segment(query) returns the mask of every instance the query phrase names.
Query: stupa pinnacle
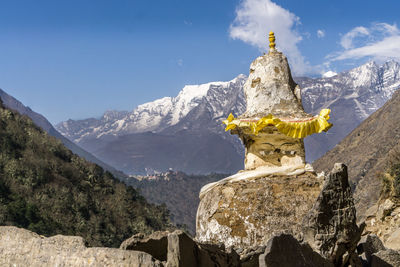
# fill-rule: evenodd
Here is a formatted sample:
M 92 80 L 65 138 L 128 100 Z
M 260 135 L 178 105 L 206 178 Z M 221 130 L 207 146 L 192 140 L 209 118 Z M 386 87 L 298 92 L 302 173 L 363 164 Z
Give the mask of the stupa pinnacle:
M 275 37 L 274 32 L 271 31 L 269 34 L 269 40 L 270 44 L 269 42 L 270 52 L 271 50 L 274 51 L 275 49 Z

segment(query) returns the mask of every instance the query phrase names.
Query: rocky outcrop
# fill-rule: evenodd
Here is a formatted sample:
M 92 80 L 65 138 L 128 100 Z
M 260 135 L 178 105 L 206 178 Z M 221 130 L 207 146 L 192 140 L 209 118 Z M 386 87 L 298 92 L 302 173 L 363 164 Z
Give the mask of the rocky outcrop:
M 389 249 L 387 250 L 382 250 L 372 255 L 371 262 L 371 267 L 395 267 L 400 266 L 400 253 L 394 250 Z
M 391 249 L 400 251 L 400 205 L 391 201 L 390 199 L 381 199 L 379 202 L 366 211 L 366 225 L 365 234 L 374 234 L 378 236 L 382 241 L 385 247 Z
M 265 177 L 235 181 L 216 185 L 206 192 L 201 199 L 197 213 L 196 238 L 199 242 L 219 244 L 223 243 L 228 247 L 233 247 L 237 249 L 244 249 L 260 245 L 265 245 L 271 237 L 283 232 L 297 234 L 301 232 L 302 219 L 308 212 L 316 200 L 319 193 L 322 180 L 310 171 L 296 176 L 272 175 Z
M 0 266 L 26 266 L 27 262 L 31 266 L 37 267 L 50 266 L 111 266 L 160 267 L 164 266 L 171 267 L 190 267 L 211 266 L 230 267 L 240 266 L 239 255 L 233 250 L 228 250 L 222 245 L 196 243 L 186 234 L 179 230 L 172 232 L 155 232 L 148 236 L 138 234 L 124 241 L 121 245 L 120 249 L 99 247 L 86 247 L 82 237 L 57 235 L 52 237 L 44 237 L 30 231 L 20 228 L 9 226 L 1 226 L 0 231 Z
M 386 249 L 383 244 L 381 240 L 377 236 L 372 234 L 372 235 L 363 236 L 360 241 L 357 247 L 357 252 L 365 262 L 371 262 L 371 256 L 375 253 L 379 252 L 380 250 L 384 250 Z
M 313 249 L 337 265 L 340 265 L 347 261 L 350 256 L 355 250 L 363 229 L 358 227 L 356 223 L 356 210 L 354 206 L 351 189 L 348 182 L 347 168 L 344 164 L 336 163 L 331 173 L 326 176 L 322 189 L 315 204 L 308 214 L 304 219 L 304 226 L 303 230 L 304 236 L 304 240 L 310 244 Z
M 342 164 L 335 164 L 334 170 L 323 178 L 309 172 L 296 176 L 272 175 L 260 178 L 240 180 L 234 180 L 214 185 L 202 195 L 197 216 L 197 234 L 196 239 L 200 242 L 223 243 L 228 247 L 233 247 L 241 256 L 242 264 L 254 264 L 256 258 L 266 266 L 278 266 L 266 262 L 285 262 L 290 266 L 290 261 L 284 257 L 285 253 L 290 253 L 295 258 L 304 260 L 304 265 L 298 266 L 309 266 L 307 261 L 318 262 L 319 257 L 323 258 L 323 262 L 329 262 L 335 266 L 350 264 L 354 266 L 360 266 L 361 262 L 355 251 L 364 226 L 358 226 L 356 222 L 356 212 L 348 179 L 346 166 Z M 254 252 L 266 244 L 267 247 L 263 254 Z M 285 252 L 290 248 L 292 252 Z
M 304 243 L 302 244 L 297 240 L 293 236 L 285 234 L 281 234 L 270 239 L 268 243 L 264 253 L 259 257 L 259 267 L 273 267 L 277 266 L 282 267 L 294 267 L 292 266 L 301 267 L 333 267 L 334 265 L 329 261 L 316 252 L 315 253 L 309 245 Z
M 395 122 L 400 122 L 400 91 L 396 91 L 391 99 L 385 105 L 369 117 L 359 126 L 330 151 L 312 164 L 317 171 L 326 171 L 332 168 L 333 162 L 343 162 L 349 167 L 349 177 L 351 182 L 355 187 L 354 197 L 359 219 L 359 221 L 365 220 L 366 211 L 375 204 L 379 200 L 382 187 L 378 174 L 385 171 L 388 163 L 394 155 L 400 151 L 400 143 L 398 142 L 400 137 L 400 124 Z M 342 118 L 348 115 L 343 113 Z M 341 112 L 335 116 L 341 116 Z
M 130 251 L 112 248 L 102 248 L 98 247 L 88 248 L 85 246 L 83 238 L 75 236 L 65 236 L 59 235 L 47 238 L 24 229 L 10 226 L 2 226 L 0 229 L 0 266 L 26 266 L 28 262 L 30 266 L 40 267 L 45 266 L 124 266 L 160 267 L 163 266 L 161 262 L 155 259 L 149 254 L 138 251 Z
M 178 230 L 168 235 L 168 258 L 167 267 L 203 266 L 227 266 L 225 267 L 234 266 L 240 266 L 240 262 L 239 255 L 232 249 L 225 250 L 224 245 L 206 244 L 196 243 L 187 235 L 181 231 Z
M 156 232 L 148 236 L 141 234 L 136 235 L 128 239 L 121 244 L 122 249 L 143 251 L 149 253 L 155 258 L 163 261 L 166 267 L 183 267 L 190 266 L 194 267 L 199 266 L 219 266 L 223 267 L 236 266 L 240 266 L 240 262 L 239 255 L 232 249 L 226 250 L 223 245 L 197 243 L 189 236 L 181 230 L 177 230 L 173 232 Z
M 139 233 L 126 240 L 120 245 L 120 249 L 127 250 L 135 250 L 145 252 L 151 255 L 155 258 L 161 261 L 167 261 L 168 236 L 169 232 L 165 231 L 157 231 L 146 237 L 143 233 Z

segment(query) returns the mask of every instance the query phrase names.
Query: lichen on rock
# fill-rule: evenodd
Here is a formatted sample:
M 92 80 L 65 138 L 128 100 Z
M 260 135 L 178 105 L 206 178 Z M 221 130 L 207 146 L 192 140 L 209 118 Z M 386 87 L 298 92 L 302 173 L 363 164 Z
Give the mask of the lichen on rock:
M 288 176 L 272 175 L 249 180 L 238 181 L 216 186 L 204 195 L 200 202 L 197 214 L 196 239 L 201 242 L 224 243 L 227 247 L 244 248 L 265 244 L 273 235 L 285 232 L 296 235 L 301 231 L 302 218 L 311 208 L 318 196 L 322 180 L 310 171 L 297 176 Z

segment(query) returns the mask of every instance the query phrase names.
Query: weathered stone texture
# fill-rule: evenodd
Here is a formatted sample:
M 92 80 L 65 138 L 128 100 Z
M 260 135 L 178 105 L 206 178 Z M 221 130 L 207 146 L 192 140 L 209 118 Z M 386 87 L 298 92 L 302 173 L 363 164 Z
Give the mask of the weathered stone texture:
M 120 249 L 127 250 L 133 250 L 145 252 L 151 255 L 156 259 L 162 261 L 167 261 L 168 240 L 168 236 L 169 232 L 165 231 L 157 231 L 147 236 L 142 233 L 137 234 L 126 240 L 120 245 Z
M 375 253 L 386 249 L 381 240 L 376 235 L 372 234 L 371 235 L 363 236 L 360 241 L 357 247 L 357 251 L 359 255 L 364 253 L 366 262 L 370 262 L 371 260 L 371 255 Z
M 301 232 L 302 218 L 308 213 L 318 196 L 322 180 L 310 171 L 298 176 L 271 176 L 232 182 L 214 187 L 203 196 L 200 202 L 197 215 L 196 239 L 200 242 L 223 243 L 228 247 L 241 248 L 243 249 L 259 245 L 265 245 L 271 237 L 283 232 L 297 234 Z
M 375 234 L 381 239 L 383 243 L 387 248 L 400 251 L 400 206 L 398 202 L 395 203 L 388 199 L 381 199 L 378 203 L 374 205 L 367 211 L 366 218 L 366 227 L 365 234 Z
M 168 236 L 168 258 L 167 267 L 180 267 L 191 266 L 196 267 L 209 266 L 232 267 L 240 265 L 240 259 L 238 254 L 233 250 L 226 251 L 224 246 L 212 244 L 201 244 L 194 241 L 187 235 L 179 230 L 172 233 Z
M 92 266 L 115 266 L 162 267 L 162 263 L 155 259 L 150 255 L 146 253 L 137 251 L 132 251 L 110 248 L 87 248 L 82 238 L 74 236 L 63 236 L 59 235 L 47 238 L 36 234 L 27 230 L 10 226 L 0 227 L 0 266 L 31 266 L 35 267 L 54 266 L 62 267 L 63 266 Z
M 387 250 L 382 250 L 372 255 L 371 260 L 371 267 L 396 267 L 400 266 L 400 253 L 394 250 L 389 249 Z
M 293 81 L 287 59 L 281 52 L 273 52 L 259 57 L 253 61 L 250 67 L 250 74 L 244 86 L 244 90 L 247 106 L 246 112 L 240 116 L 244 118 L 261 117 L 270 114 L 281 117 L 308 117 L 301 104 L 300 87 Z
M 304 219 L 304 229 L 303 227 L 304 240 L 310 244 L 313 249 L 337 265 L 347 262 L 356 247 L 361 235 L 362 230 L 356 225 L 356 212 L 353 201 L 352 192 L 348 182 L 347 168 L 344 164 L 336 163 L 331 173 L 326 176 L 322 191 L 318 197 L 317 201 L 309 213 Z
M 297 241 L 293 236 L 285 234 L 281 234 L 270 239 L 268 243 L 264 253 L 259 257 L 259 267 L 294 267 L 292 266 L 300 267 L 333 267 L 334 265 L 330 262 L 317 253 L 312 250 L 308 244 L 302 244 Z
M 203 244 L 197 243 L 189 236 L 181 230 L 177 230 L 171 233 L 169 232 L 156 232 L 148 236 L 144 236 L 141 234 L 136 235 L 128 239 L 122 243 L 121 248 L 129 250 L 137 250 L 146 252 L 152 255 L 154 258 L 162 260 L 166 267 L 184 267 L 188 266 L 195 267 L 217 266 L 224 267 L 231 267 L 240 266 L 240 260 L 239 256 L 235 251 L 230 249 L 226 250 L 223 245 L 209 244 Z
M 241 255 L 240 259 L 241 265 L 241 267 L 252 267 L 259 266 L 259 256 L 265 252 L 266 245 L 263 246 L 258 246 L 245 249 L 238 249 L 237 252 Z

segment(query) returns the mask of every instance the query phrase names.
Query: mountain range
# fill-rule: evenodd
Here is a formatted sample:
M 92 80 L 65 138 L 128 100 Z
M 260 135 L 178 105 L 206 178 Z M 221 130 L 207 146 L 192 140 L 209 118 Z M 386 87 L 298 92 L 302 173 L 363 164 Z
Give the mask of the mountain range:
M 239 115 L 247 109 L 242 88 L 247 77 L 241 74 L 229 82 L 213 82 L 205 84 L 185 86 L 176 97 L 165 97 L 139 106 L 132 111 L 108 111 L 100 118 L 93 118 L 82 120 L 70 120 L 56 124 L 56 129 L 66 137 L 108 164 L 129 174 L 148 173 L 167 170 L 171 168 L 189 173 L 209 173 L 213 172 L 232 173 L 243 168 L 244 149 L 239 139 L 224 132 L 224 127 L 220 122 L 230 114 Z M 382 64 L 370 62 L 351 70 L 318 78 L 298 77 L 294 79 L 302 89 L 303 106 L 306 112 L 316 115 L 323 108 L 331 108 L 331 121 L 334 125 L 329 132 L 311 136 L 305 139 L 307 161 L 311 162 L 320 157 L 332 148 L 371 114 L 384 104 L 400 86 L 400 63 L 393 61 L 388 61 Z

